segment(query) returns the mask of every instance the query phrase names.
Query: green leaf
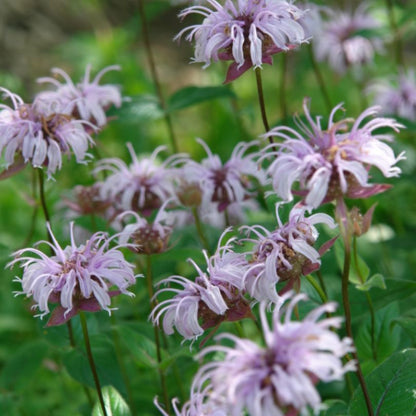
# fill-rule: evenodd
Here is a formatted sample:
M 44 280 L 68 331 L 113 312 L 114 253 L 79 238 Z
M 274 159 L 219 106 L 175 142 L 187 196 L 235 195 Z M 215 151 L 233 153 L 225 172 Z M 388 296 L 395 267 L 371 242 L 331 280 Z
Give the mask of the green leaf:
M 90 336 L 93 356 L 101 386 L 109 385 L 113 385 L 125 395 L 125 387 L 116 358 L 114 349 L 110 341 L 101 335 Z M 83 384 L 90 387 L 95 388 L 94 380 L 92 374 L 88 359 L 85 351 L 77 348 L 68 352 L 63 355 L 63 362 L 68 372 L 74 379 Z
M 20 348 L 11 354 L 3 367 L 0 379 L 0 385 L 6 389 L 15 389 L 23 385 L 27 382 L 31 380 L 35 372 L 42 363 L 43 360 L 48 353 L 48 346 L 44 340 L 36 340 L 25 344 Z
M 373 289 L 372 293 L 373 303 L 377 310 L 395 301 L 399 300 L 401 301 L 412 295 L 416 294 L 416 281 L 412 281 L 401 279 L 385 279 L 385 284 L 388 290 L 381 289 L 377 287 Z
M 384 276 L 378 273 L 372 275 L 365 283 L 361 284 L 357 284 L 356 287 L 358 290 L 367 291 L 374 287 L 376 287 L 382 289 L 386 289 L 386 286 Z
M 363 372 L 367 373 L 373 369 L 377 364 L 382 362 L 394 352 L 398 345 L 400 340 L 400 332 L 399 328 L 392 327 L 391 323 L 399 314 L 398 302 L 395 302 L 380 310 L 375 313 L 374 342 L 374 352 L 372 345 L 372 338 L 371 321 L 370 317 L 359 327 L 357 335 L 355 338 L 355 344 L 362 366 Z
M 102 389 L 103 398 L 106 412 L 107 416 L 130 416 L 131 414 L 129 407 L 120 394 L 113 386 L 107 386 Z M 99 402 L 97 402 L 94 407 L 92 414 L 92 416 L 104 416 L 101 406 Z
M 408 416 L 412 415 L 416 404 L 416 397 L 415 393 L 416 387 L 416 349 L 407 349 L 394 354 L 380 365 L 366 377 L 366 382 L 369 392 L 369 394 L 375 416 Z M 355 391 L 349 407 L 349 414 L 353 416 L 359 416 L 367 414 L 364 397 L 360 385 Z
M 145 121 L 149 121 L 156 120 L 164 116 L 164 112 L 160 105 L 157 97 L 152 95 L 140 95 L 136 96 L 132 96 L 130 101 L 124 103 L 121 109 L 116 110 L 115 113 L 120 121 L 131 123 L 139 123 Z
M 413 343 L 416 344 L 416 310 L 411 310 L 413 311 L 410 311 L 405 315 L 397 318 L 393 320 L 393 323 L 398 325 L 403 328 L 406 333 L 411 337 Z
M 167 111 L 171 112 L 179 110 L 210 100 L 221 98 L 235 98 L 235 95 L 229 87 L 222 86 L 208 87 L 203 87 L 189 86 L 175 92 L 168 100 Z
M 328 407 L 320 413 L 320 416 L 340 416 L 347 415 L 348 413 L 348 408 L 346 403 L 340 400 L 328 400 L 324 402 L 324 405 Z

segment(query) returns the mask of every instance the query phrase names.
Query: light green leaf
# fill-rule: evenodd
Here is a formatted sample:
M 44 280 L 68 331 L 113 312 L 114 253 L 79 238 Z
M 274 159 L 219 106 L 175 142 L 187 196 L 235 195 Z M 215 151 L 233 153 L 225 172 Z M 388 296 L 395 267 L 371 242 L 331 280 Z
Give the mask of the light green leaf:
M 129 407 L 120 394 L 113 386 L 107 386 L 102 389 L 103 398 L 106 412 L 107 416 L 130 416 L 131 414 Z M 101 406 L 99 402 L 97 402 L 94 407 L 92 414 L 92 416 L 104 416 Z
M 365 283 L 361 284 L 357 284 L 356 287 L 358 290 L 367 291 L 374 287 L 376 287 L 382 289 L 386 289 L 386 286 L 384 276 L 378 273 L 372 275 Z

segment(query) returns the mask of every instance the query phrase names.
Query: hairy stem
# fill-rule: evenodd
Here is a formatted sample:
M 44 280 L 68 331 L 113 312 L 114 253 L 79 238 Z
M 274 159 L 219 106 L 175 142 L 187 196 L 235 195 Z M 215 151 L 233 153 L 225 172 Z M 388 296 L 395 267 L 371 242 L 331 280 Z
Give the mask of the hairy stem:
M 164 372 L 160 367 L 162 361 L 161 350 L 161 346 L 159 332 L 159 328 L 155 325 L 153 325 L 156 348 L 157 359 L 159 366 L 158 370 L 159 374 L 162 391 L 164 400 L 165 408 L 168 414 L 170 413 L 170 406 L 168 393 L 167 389 L 166 378 Z M 153 310 L 156 305 L 156 301 L 154 298 L 153 284 L 151 255 L 146 255 L 146 279 L 151 310 Z
M 265 105 L 261 73 L 261 68 L 257 67 L 255 70 L 257 88 L 259 104 L 263 123 L 266 133 L 270 130 L 269 124 L 267 118 Z M 270 135 L 269 138 L 270 143 L 274 142 L 272 137 Z
M 104 416 L 107 416 L 107 412 L 105 406 L 100 383 L 92 352 L 86 319 L 84 314 L 81 310 L 79 313 L 85 343 L 87 355 L 89 363 L 92 373 L 100 404 Z
M 151 74 L 159 100 L 161 106 L 164 113 L 164 117 L 165 121 L 168 131 L 173 151 L 176 153 L 178 152 L 178 146 L 176 136 L 173 127 L 172 120 L 168 112 L 164 96 L 161 87 L 156 67 L 153 53 L 150 41 L 149 34 L 145 12 L 144 7 L 144 0 L 139 0 L 138 3 L 142 29 L 142 34 L 146 53 L 148 62 L 150 67 Z

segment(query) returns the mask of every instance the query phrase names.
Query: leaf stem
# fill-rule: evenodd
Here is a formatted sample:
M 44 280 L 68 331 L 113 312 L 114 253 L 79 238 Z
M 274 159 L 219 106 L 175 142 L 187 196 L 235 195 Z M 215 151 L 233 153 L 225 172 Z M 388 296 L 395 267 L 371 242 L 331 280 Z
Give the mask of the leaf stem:
M 108 416 L 106 410 L 99 379 L 92 352 L 86 319 L 84 314 L 81 310 L 79 313 L 85 343 L 87 355 L 89 363 L 92 373 L 100 404 L 104 416 Z
M 198 235 L 204 249 L 206 250 L 208 254 L 210 253 L 210 249 L 209 244 L 204 232 L 202 224 L 200 220 L 199 214 L 197 210 L 197 207 L 192 207 L 192 212 L 194 219 L 197 232 Z
M 150 41 L 148 28 L 146 16 L 144 8 L 144 0 L 139 0 L 138 5 L 141 22 L 143 39 L 148 62 L 150 67 L 151 74 L 159 100 L 159 101 L 164 113 L 164 117 L 171 143 L 172 148 L 175 154 L 178 152 L 178 146 L 176 136 L 173 127 L 172 120 L 169 113 L 168 113 L 166 104 L 160 83 L 159 78 L 156 67 L 152 49 Z
M 39 192 L 40 200 L 43 213 L 44 213 L 45 221 L 50 224 L 50 215 L 48 209 L 45 195 L 44 182 L 44 173 L 42 169 L 38 168 Z M 48 229 L 47 231 L 47 237 L 49 242 L 53 245 L 53 239 Z M 51 250 L 52 252 L 52 247 Z
M 315 290 L 324 304 L 328 302 L 328 299 L 324 291 L 319 284 L 313 277 L 313 276 L 309 274 L 310 275 L 306 275 L 306 278 Z

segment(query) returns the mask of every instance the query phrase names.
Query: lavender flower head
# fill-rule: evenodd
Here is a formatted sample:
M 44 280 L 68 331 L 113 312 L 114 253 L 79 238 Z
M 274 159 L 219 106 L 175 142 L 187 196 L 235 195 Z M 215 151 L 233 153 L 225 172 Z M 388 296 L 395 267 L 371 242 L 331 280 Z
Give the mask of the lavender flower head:
M 244 231 L 256 237 L 245 239 L 254 243 L 252 251 L 248 252 L 248 267 L 244 275 L 244 286 L 251 296 L 260 301 L 279 303 L 281 299 L 276 288 L 277 282 L 286 282 L 286 287 L 282 290 L 286 291 L 292 287 L 295 282 L 299 282 L 299 277 L 319 268 L 321 262 L 320 257 L 323 252 L 331 246 L 331 240 L 318 251 L 313 247 L 319 235 L 315 224 L 325 224 L 331 228 L 337 227 L 332 218 L 325 214 L 320 213 L 305 217 L 305 207 L 296 206 L 290 211 L 288 223 L 282 224 L 278 214 L 279 204 L 276 204 L 276 215 L 278 223 L 278 228 L 272 232 L 259 225 L 240 227 Z
M 155 295 L 156 297 L 165 292 L 173 292 L 174 296 L 159 303 L 152 312 L 151 317 L 154 324 L 158 324 L 163 314 L 163 329 L 167 335 L 173 334 L 173 326 L 186 339 L 195 339 L 203 333 L 205 329 L 219 325 L 224 320 L 234 321 L 250 316 L 249 306 L 240 293 L 245 265 L 245 260 L 243 256 L 232 252 L 231 247 L 232 238 L 224 246 L 219 245 L 215 254 L 209 258 L 204 250 L 204 254 L 207 264 L 207 268 L 205 273 L 192 259 L 188 259 L 197 272 L 195 281 L 176 275 L 163 280 L 158 284 L 179 286 L 182 288 L 170 287 L 159 289 Z M 226 229 L 223 235 L 230 230 Z
M 398 75 L 390 77 L 390 79 L 385 81 L 375 81 L 368 89 L 368 93 L 374 93 L 374 103 L 380 106 L 383 114 L 393 115 L 407 119 L 412 121 L 416 121 L 416 75 L 414 70 L 409 70 L 408 72 L 400 71 Z
M 121 159 L 115 158 L 110 158 L 99 161 L 94 171 L 95 174 L 102 171 L 110 171 L 109 175 L 103 182 L 100 191 L 102 200 L 112 200 L 115 206 L 120 212 L 129 210 L 141 212 L 144 215 L 148 215 L 155 209 L 160 208 L 165 201 L 173 196 L 173 186 L 172 182 L 173 170 L 174 165 L 183 161 L 184 155 L 180 154 L 172 156 L 160 164 L 158 158 L 160 152 L 166 149 L 164 146 L 157 147 L 149 157 L 138 158 L 131 144 L 129 142 L 127 146 L 132 159 L 132 164 L 128 166 Z
M 54 236 L 49 225 L 47 227 L 53 243 L 42 241 L 36 244 L 44 243 L 52 249 L 53 254 L 49 257 L 37 248 L 27 248 L 14 252 L 15 259 L 9 263 L 7 267 L 11 267 L 18 263 L 23 270 L 23 278 L 16 277 L 15 281 L 22 283 L 22 291 L 15 294 L 24 294 L 28 297 L 32 296 L 40 312 L 38 316 L 42 317 L 50 312 L 48 302 L 58 303 L 49 319 L 48 326 L 59 325 L 69 320 L 81 310 L 94 312 L 102 309 L 111 313 L 111 297 L 122 293 L 133 297 L 133 294 L 126 289 L 135 283 L 134 265 L 127 262 L 119 249 L 120 245 L 109 249 L 110 242 L 118 235 L 108 238 L 104 232 L 97 232 L 83 245 L 77 246 L 74 240 L 73 222 L 70 227 L 71 244 L 63 249 Z M 29 254 L 33 254 L 39 257 L 33 257 Z M 114 286 L 116 290 L 109 290 Z
M 371 166 L 377 167 L 385 177 L 397 177 L 402 172 L 395 164 L 404 158 L 403 152 L 396 157 L 392 149 L 385 141 L 392 141 L 392 135 L 374 132 L 379 128 L 391 128 L 397 133 L 403 126 L 391 118 L 374 117 L 381 108 L 371 107 L 365 110 L 356 120 L 347 117 L 335 123 L 334 115 L 341 108 L 341 104 L 336 106 L 332 111 L 329 118 L 327 129 L 322 129 L 320 116 L 314 120 L 310 115 L 308 107 L 308 101 L 305 98 L 303 106 L 308 125 L 298 119 L 297 123 L 303 135 L 290 127 L 282 126 L 273 129 L 264 137 L 278 137 L 284 140 L 283 143 L 270 145 L 267 149 L 273 149 L 276 145 L 279 150 L 270 152 L 275 158 L 266 171 L 270 175 L 274 191 L 282 198 L 287 201 L 292 201 L 294 192 L 305 197 L 304 201 L 306 205 L 316 208 L 323 203 L 329 202 L 345 195 L 350 198 L 365 198 L 388 189 L 388 185 L 379 184 L 373 185 L 369 183 L 370 176 L 368 172 Z M 295 182 L 299 182 L 299 191 L 291 191 Z M 368 117 L 372 118 L 363 124 Z M 309 140 L 304 139 L 305 135 Z
M 227 416 L 227 414 L 224 407 L 219 404 L 209 403 L 203 403 L 203 396 L 201 395 L 194 394 L 191 400 L 187 401 L 180 410 L 178 406 L 178 401 L 176 398 L 172 400 L 172 406 L 175 416 Z M 161 407 L 156 398 L 155 397 L 154 403 L 163 416 L 169 416 L 169 414 Z
M 247 339 L 241 339 L 231 334 L 220 334 L 217 339 L 225 339 L 234 343 L 233 347 L 219 345 L 206 348 L 199 354 L 198 358 L 214 353 L 223 354 L 223 359 L 205 364 L 198 372 L 193 382 L 193 395 L 205 395 L 204 403 L 226 403 L 227 414 L 234 416 L 249 414 L 253 416 L 283 416 L 289 414 L 309 414 L 309 407 L 317 412 L 322 408 L 321 399 L 315 385 L 318 381 L 329 382 L 342 379 L 346 372 L 355 370 L 355 364 L 352 360 L 343 366 L 341 359 L 347 353 L 353 351 L 352 342 L 349 338 L 340 339 L 330 328 L 340 328 L 342 319 L 335 317 L 318 320 L 325 312 L 335 312 L 335 303 L 328 303 L 313 310 L 301 321 L 293 321 L 291 317 L 293 310 L 300 301 L 306 299 L 305 295 L 297 295 L 287 294 L 284 299 L 289 301 L 285 306 L 276 307 L 273 313 L 271 328 L 266 318 L 266 304 L 262 303 L 260 307 L 261 320 L 266 344 L 264 348 Z
M 58 103 L 50 102 L 39 106 L 39 100 L 35 99 L 34 104 L 25 104 L 19 96 L 5 89 L 1 89 L 7 97 L 11 99 L 13 106 L 0 105 L 0 154 L 3 154 L 7 168 L 21 164 L 22 169 L 29 161 L 35 169 L 47 165 L 47 173 L 50 178 L 62 165 L 62 157 L 73 152 L 78 163 L 85 163 L 85 159 L 90 156 L 87 152 L 89 146 L 94 143 L 89 133 L 97 128 L 87 121 L 74 119 L 67 111 L 67 109 Z
M 204 147 L 208 157 L 200 163 L 190 160 L 182 167 L 182 174 L 184 178 L 192 178 L 192 181 L 197 184 L 202 193 L 201 202 L 201 207 L 209 206 L 213 203 L 217 204 L 218 212 L 223 212 L 231 204 L 235 202 L 240 203 L 256 195 L 252 190 L 257 182 L 261 185 L 265 183 L 266 178 L 265 173 L 257 163 L 258 152 L 245 154 L 249 148 L 257 145 L 257 142 L 245 143 L 240 143 L 235 147 L 229 160 L 223 164 L 219 156 L 212 153 L 204 141 L 198 138 L 198 142 Z
M 62 106 L 67 108 L 68 113 L 84 120 L 90 121 L 94 124 L 101 127 L 107 123 L 107 119 L 105 111 L 112 105 L 120 108 L 122 99 L 119 89 L 114 85 L 98 85 L 104 74 L 112 70 L 120 70 L 120 67 L 116 65 L 106 67 L 98 73 L 91 82 L 90 79 L 91 65 L 88 64 L 83 81 L 78 84 L 74 84 L 68 74 L 60 68 L 53 68 L 52 72 L 55 76 L 59 75 L 64 79 L 65 83 L 61 83 L 54 77 L 47 77 L 39 78 L 37 82 L 44 83 L 49 83 L 56 87 L 56 91 L 46 91 L 38 94 L 38 101 L 48 103 L 52 101 L 58 102 Z
M 212 8 L 201 5 L 191 6 L 185 9 L 178 15 L 182 18 L 193 13 L 204 16 L 203 23 L 190 26 L 182 30 L 176 37 L 177 40 L 187 32 L 186 39 L 190 41 L 195 40 L 195 53 L 194 62 L 205 62 L 204 68 L 210 65 L 211 61 L 226 60 L 232 60 L 225 82 L 230 82 L 240 76 L 251 67 L 261 67 L 263 63 L 272 64 L 272 55 L 283 51 L 287 51 L 306 41 L 303 28 L 298 22 L 304 12 L 292 4 L 285 1 L 275 0 L 228 0 L 222 5 L 215 0 L 206 0 Z
M 156 254 L 166 251 L 169 239 L 173 229 L 172 224 L 173 219 L 165 210 L 170 201 L 169 199 L 162 206 L 158 212 L 153 222 L 149 223 L 146 219 L 140 216 L 133 211 L 126 211 L 118 216 L 118 220 L 130 215 L 136 220 L 135 223 L 126 225 L 120 234 L 119 239 L 119 243 L 124 245 L 131 241 L 131 249 L 137 253 L 144 254 Z
M 358 32 L 363 31 L 370 31 L 380 27 L 380 23 L 375 20 L 368 12 L 368 5 L 364 2 L 352 13 L 332 10 L 328 8 L 321 9 L 328 14 L 328 19 L 322 22 L 322 26 L 315 31 L 313 44 L 315 54 L 318 61 L 327 61 L 332 69 L 337 73 L 342 74 L 350 67 L 358 67 L 372 62 L 376 52 L 381 52 L 383 43 L 380 37 L 372 35 L 363 36 Z

